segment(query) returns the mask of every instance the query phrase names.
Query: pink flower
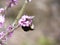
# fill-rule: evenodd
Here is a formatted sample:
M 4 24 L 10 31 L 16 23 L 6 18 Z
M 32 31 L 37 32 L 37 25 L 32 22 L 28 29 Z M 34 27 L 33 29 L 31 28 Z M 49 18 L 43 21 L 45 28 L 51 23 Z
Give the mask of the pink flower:
M 0 28 L 2 28 L 4 24 L 5 20 L 5 16 L 0 15 Z
M 4 36 L 4 32 L 1 32 L 0 35 L 0 39 Z
M 9 32 L 8 37 L 11 37 L 13 33 L 13 32 L 10 31 L 14 28 L 12 27 L 14 26 L 10 25 L 7 27 L 7 32 Z
M 17 0 L 11 0 L 11 7 L 17 4 Z
M 0 39 L 2 39 L 2 41 L 6 41 L 7 39 L 5 36 L 4 38 L 5 32 L 1 32 L 0 35 Z
M 6 11 L 5 10 L 4 8 L 0 8 L 0 14 L 2 14 Z
M 11 32 L 9 31 L 14 28 L 13 27 L 12 25 L 11 25 L 9 25 L 7 29 L 7 31 Z
M 15 6 L 16 4 L 17 6 L 17 0 L 10 0 L 10 2 L 8 6 L 8 8 L 11 7 Z
M 32 20 L 34 17 L 35 16 L 31 16 L 23 15 L 19 21 L 18 20 L 18 24 L 21 26 L 25 26 L 23 27 L 27 26 L 27 27 L 31 25 L 32 24 Z

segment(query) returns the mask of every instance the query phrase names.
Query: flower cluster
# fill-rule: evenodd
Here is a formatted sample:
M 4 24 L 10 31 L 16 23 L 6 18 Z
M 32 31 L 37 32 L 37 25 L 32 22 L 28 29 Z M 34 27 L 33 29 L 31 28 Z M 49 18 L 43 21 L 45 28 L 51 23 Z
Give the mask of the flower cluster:
M 4 8 L 0 8 L 0 28 L 2 28 L 4 24 L 5 20 L 5 14 L 4 16 L 5 9 Z
M 9 34 L 8 33 L 8 37 L 11 37 L 13 33 L 12 31 L 11 33 L 10 31 L 14 28 L 12 27 L 14 26 L 10 25 L 7 27 L 7 32 L 9 32 L 10 32 Z
M 0 15 L 0 28 L 2 28 L 4 24 L 5 20 L 5 16 Z
M 0 8 L 0 28 L 3 28 L 5 20 L 5 13 L 6 9 L 2 8 Z M 7 37 L 3 35 L 7 34 L 5 33 L 7 32 L 0 32 L 0 38 L 2 41 L 6 41 Z M 10 0 L 10 2 L 8 6 L 6 7 L 8 8 L 13 6 L 16 5 L 16 0 Z M 14 27 L 11 25 L 9 25 L 6 30 L 8 32 Z M 11 32 L 7 35 L 10 36 L 11 36 L 12 32 Z M 2 45 L 2 43 L 0 44 Z
M 5 9 L 4 8 L 0 8 L 0 28 L 2 28 L 4 24 L 5 20 Z M 10 0 L 10 2 L 8 6 L 6 7 L 8 8 L 13 6 L 16 5 L 17 0 Z
M 7 39 L 5 36 L 4 38 L 5 32 L 0 32 L 0 39 L 2 39 L 2 41 L 6 41 Z
M 15 5 L 17 5 L 17 0 L 10 0 L 10 2 L 8 6 L 8 8 L 10 8 L 14 6 Z
M 21 26 L 25 26 L 23 27 L 27 26 L 27 27 L 31 25 L 32 24 L 32 20 L 34 17 L 35 16 L 31 16 L 23 15 L 19 21 L 18 20 L 18 24 Z
M 17 16 L 19 20 L 17 20 L 18 22 L 17 26 L 13 26 L 13 24 L 10 25 L 5 29 L 6 31 L 3 32 L 0 32 L 0 40 L 2 41 L 0 44 L 0 45 L 4 45 L 4 44 L 2 44 L 3 41 L 6 41 L 8 37 L 11 37 L 13 32 L 14 32 L 14 29 L 16 29 L 17 28 L 17 26 L 19 27 L 19 26 L 23 26 L 24 27 L 26 26 L 26 27 L 29 27 L 30 25 L 32 25 L 32 20 L 33 20 L 34 16 L 28 16 L 28 15 L 24 15 L 20 18 L 20 15 L 22 15 L 22 14 L 19 15 L 18 13 L 18 16 Z M 0 28 L 3 28 L 4 25 L 4 22 L 5 22 L 5 12 L 6 12 L 6 9 L 10 8 L 17 4 L 17 0 L 10 0 L 10 2 L 5 10 L 4 8 L 0 8 Z M 31 2 L 31 0 L 25 0 L 26 3 L 25 4 L 26 4 L 27 2 Z M 23 8 L 19 13 L 21 13 L 21 11 L 23 12 L 22 10 L 24 10 L 24 6 L 27 6 L 25 5 L 22 7 Z M 20 19 L 19 18 L 20 18 Z
M 6 11 L 5 10 L 4 8 L 0 8 L 0 14 L 2 14 Z

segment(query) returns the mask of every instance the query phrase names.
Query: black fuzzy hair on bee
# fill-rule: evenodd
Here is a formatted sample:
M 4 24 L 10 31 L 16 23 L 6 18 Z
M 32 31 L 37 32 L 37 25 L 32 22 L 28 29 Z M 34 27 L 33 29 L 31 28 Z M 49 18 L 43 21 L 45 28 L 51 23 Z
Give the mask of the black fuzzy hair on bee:
M 27 31 L 31 30 L 31 31 L 35 29 L 31 29 L 30 25 L 29 27 L 25 26 L 24 28 L 22 25 L 22 29 L 27 32 Z

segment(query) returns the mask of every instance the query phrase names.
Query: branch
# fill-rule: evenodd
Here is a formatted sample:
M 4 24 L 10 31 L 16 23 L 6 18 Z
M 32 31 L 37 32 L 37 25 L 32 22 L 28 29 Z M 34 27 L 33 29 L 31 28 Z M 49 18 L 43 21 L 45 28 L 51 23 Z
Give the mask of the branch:
M 19 20 L 23 13 L 27 4 L 26 1 L 23 6 L 19 12 L 15 20 L 12 25 L 14 26 L 17 25 L 18 20 Z

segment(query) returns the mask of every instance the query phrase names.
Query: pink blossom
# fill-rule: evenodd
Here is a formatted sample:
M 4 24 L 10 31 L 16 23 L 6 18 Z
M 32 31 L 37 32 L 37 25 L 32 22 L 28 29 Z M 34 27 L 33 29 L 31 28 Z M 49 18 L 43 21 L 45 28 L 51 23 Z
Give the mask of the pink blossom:
M 5 11 L 5 9 L 4 8 L 0 8 L 0 14 L 4 13 Z
M 0 39 L 2 39 L 2 41 L 6 41 L 7 39 L 5 36 L 4 38 L 5 32 L 0 32 Z
M 9 25 L 7 29 L 7 31 L 9 31 L 14 28 L 13 27 L 12 25 Z
M 10 2 L 8 6 L 8 8 L 11 7 L 15 6 L 16 4 L 17 6 L 17 0 L 10 0 Z
M 11 7 L 17 4 L 17 0 L 11 0 Z
M 7 27 L 7 32 L 11 32 L 7 35 L 10 37 L 12 36 L 13 32 L 10 31 L 14 28 L 12 27 L 14 26 L 10 25 Z
M 0 35 L 0 39 L 4 36 L 4 32 L 1 32 Z
M 4 24 L 5 20 L 5 16 L 0 15 L 0 28 L 2 28 Z
M 31 16 L 23 15 L 19 21 L 18 20 L 18 24 L 21 26 L 25 26 L 23 27 L 27 26 L 27 27 L 31 25 L 32 24 L 32 20 L 34 17 L 35 16 Z

